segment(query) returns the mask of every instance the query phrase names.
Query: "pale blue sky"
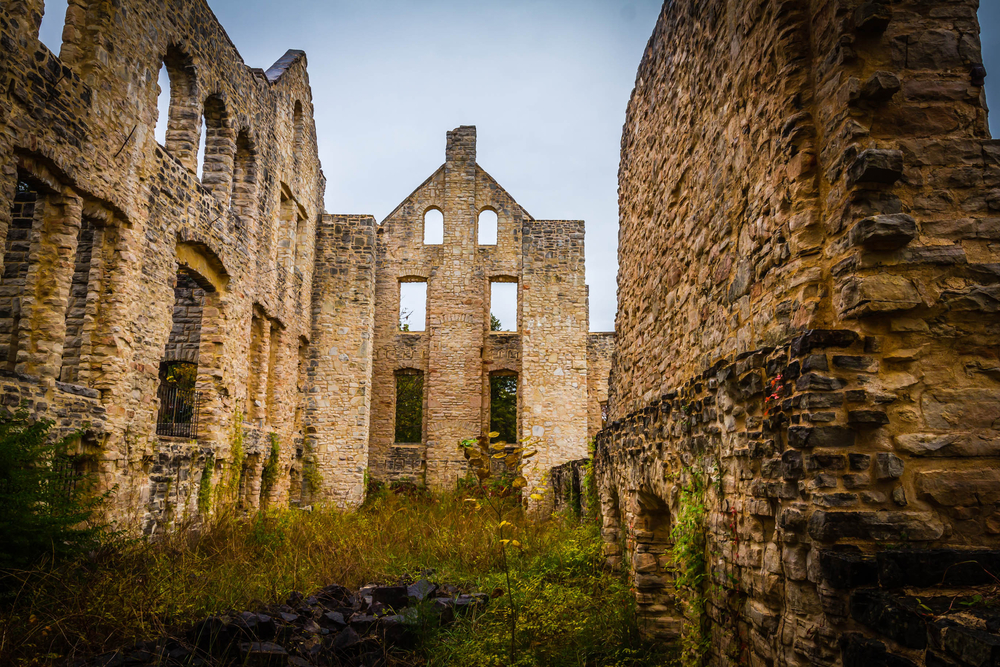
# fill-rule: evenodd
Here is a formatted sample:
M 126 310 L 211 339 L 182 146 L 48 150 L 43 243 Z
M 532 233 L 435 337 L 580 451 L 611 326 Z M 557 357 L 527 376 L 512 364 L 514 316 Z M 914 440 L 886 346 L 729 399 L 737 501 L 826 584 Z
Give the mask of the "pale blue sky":
M 308 55 L 321 160 L 327 177 L 326 209 L 334 213 L 371 213 L 380 221 L 444 161 L 445 132 L 464 123 L 478 127 L 478 162 L 536 218 L 587 220 L 587 281 L 590 286 L 591 330 L 612 330 L 614 322 L 617 257 L 617 174 L 621 129 L 639 61 L 661 7 L 659 0 L 345 0 L 208 0 L 247 64 L 265 69 L 289 49 L 303 49 Z M 982 0 L 981 14 L 988 98 L 1000 108 L 1000 0 Z M 58 44 L 66 0 L 47 0 L 59 21 L 46 19 L 41 38 L 47 44 Z M 1000 112 L 991 118 L 992 135 L 1000 137 Z

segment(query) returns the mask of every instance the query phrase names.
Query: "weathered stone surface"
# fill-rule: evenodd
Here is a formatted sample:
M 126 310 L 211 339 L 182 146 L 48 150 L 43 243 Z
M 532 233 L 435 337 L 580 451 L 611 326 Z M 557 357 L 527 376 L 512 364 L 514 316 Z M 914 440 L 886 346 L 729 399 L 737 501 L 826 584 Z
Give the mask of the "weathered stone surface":
M 903 168 L 903 151 L 896 150 L 866 149 L 860 153 L 848 170 L 848 182 L 852 184 L 859 183 L 893 183 L 901 177 Z
M 921 304 L 920 296 L 911 281 L 901 276 L 886 274 L 880 274 L 863 278 L 851 278 L 841 283 L 838 301 L 838 309 L 846 318 L 863 316 L 878 313 L 899 311 L 912 309 Z
M 904 434 L 895 436 L 895 440 L 899 449 L 913 456 L 954 457 L 980 457 L 1000 455 L 1000 437 L 967 432 L 947 433 Z
M 862 219 L 851 228 L 849 236 L 852 245 L 859 246 L 872 250 L 893 250 L 904 246 L 917 236 L 916 224 L 913 218 L 905 214 L 878 215 Z
M 932 500 L 939 505 L 948 506 L 964 506 L 991 505 L 1000 501 L 1000 469 L 950 470 L 949 469 L 919 471 L 915 476 L 915 486 L 919 497 Z

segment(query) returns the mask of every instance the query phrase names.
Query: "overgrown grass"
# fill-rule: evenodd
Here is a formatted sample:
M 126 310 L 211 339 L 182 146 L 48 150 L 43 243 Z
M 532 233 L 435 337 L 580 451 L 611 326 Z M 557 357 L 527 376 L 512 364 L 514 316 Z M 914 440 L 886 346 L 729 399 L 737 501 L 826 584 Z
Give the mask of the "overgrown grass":
M 432 568 L 435 580 L 491 592 L 500 585 L 501 573 L 494 526 L 460 497 L 405 497 L 380 492 L 359 512 L 272 510 L 246 519 L 224 514 L 200 531 L 182 529 L 153 543 L 120 540 L 78 561 L 0 574 L 0 664 L 48 665 L 107 651 L 140 639 L 181 633 L 186 626 L 207 615 L 283 601 L 292 590 L 306 592 L 335 582 L 354 588 L 370 582 L 388 582 Z M 607 572 L 602 565 L 597 527 L 562 518 L 531 524 L 519 516 L 520 541 L 525 545 L 512 559 L 516 603 L 520 610 L 518 665 L 669 665 L 668 655 L 640 642 L 632 593 L 621 576 Z M 497 600 L 479 615 L 427 636 L 414 654 L 400 659 L 406 664 L 490 666 L 507 664 L 509 609 Z

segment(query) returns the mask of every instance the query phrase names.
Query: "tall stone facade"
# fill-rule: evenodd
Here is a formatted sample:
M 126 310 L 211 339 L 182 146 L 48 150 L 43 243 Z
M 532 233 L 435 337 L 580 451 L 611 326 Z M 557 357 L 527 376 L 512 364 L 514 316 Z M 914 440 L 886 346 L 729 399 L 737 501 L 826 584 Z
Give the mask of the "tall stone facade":
M 619 312 L 609 395 L 610 425 L 598 435 L 596 460 L 609 559 L 631 568 L 647 632 L 669 637 L 685 634 L 690 655 L 713 664 L 790 665 L 977 665 L 995 662 L 1000 641 L 994 614 L 976 602 L 977 586 L 995 585 L 1000 566 L 1000 370 L 1000 144 L 988 137 L 976 0 L 871 2 L 858 0 L 677 0 L 665 3 L 639 68 L 623 131 L 620 173 Z M 703 559 L 676 560 L 681 538 L 688 547 L 704 539 Z
M 476 161 L 476 127 L 464 126 L 447 133 L 446 162 L 381 223 L 377 232 L 374 346 L 370 463 L 373 477 L 390 481 L 409 480 L 439 489 L 452 487 L 469 469 L 458 447 L 459 440 L 490 430 L 490 377 L 497 373 L 517 376 L 517 438 L 537 437 L 539 453 L 527 478 L 532 486 L 547 486 L 548 468 L 587 455 L 589 387 L 605 392 L 607 373 L 588 382 L 588 306 L 584 272 L 584 224 L 580 221 L 535 221 Z M 396 442 L 396 386 L 401 373 L 422 376 L 423 408 L 419 442 Z M 518 310 L 515 331 L 490 331 L 491 284 L 516 283 Z M 426 284 L 426 321 L 405 332 L 400 327 L 400 286 L 414 281 Z M 440 211 L 444 221 L 443 243 L 425 243 L 425 217 L 429 211 Z M 497 215 L 496 243 L 480 244 L 478 225 L 483 210 Z M 597 347 L 597 357 L 610 349 Z
M 413 472 L 436 489 L 451 485 L 466 469 L 456 442 L 489 426 L 490 372 L 518 373 L 519 432 L 540 437 L 539 470 L 586 454 L 588 391 L 606 392 L 606 360 L 602 378 L 588 374 L 588 325 L 582 222 L 534 221 L 475 162 L 475 129 L 461 128 L 449 134 L 447 163 L 379 227 L 371 216 L 326 214 L 305 54 L 291 50 L 267 71 L 247 67 L 204 0 L 157 3 L 70 0 L 58 56 L 38 41 L 43 0 L 15 0 L 0 7 L 0 232 L 4 247 L 0 292 L 0 369 L 3 405 L 54 421 L 56 434 L 75 434 L 78 472 L 98 470 L 104 488 L 114 489 L 113 513 L 121 523 L 152 533 L 198 517 L 223 503 L 250 509 L 270 504 L 355 506 L 363 500 L 367 468 L 387 478 Z M 402 368 L 426 373 L 423 442 L 400 449 L 393 441 L 394 372 Z M 428 330 L 423 335 L 398 331 L 398 281 L 425 280 L 429 286 Z M 497 279 L 520 285 L 518 332 L 489 334 L 489 285 Z M 426 247 L 420 241 L 422 214 L 430 206 L 445 213 L 445 243 Z M 476 244 L 476 216 L 485 207 L 498 213 L 500 234 L 494 247 Z
M 3 404 L 54 420 L 60 434 L 81 430 L 79 467 L 99 470 L 105 488 L 115 488 L 115 513 L 122 522 L 153 532 L 227 502 L 254 508 L 264 503 L 359 502 L 367 451 L 367 399 L 371 354 L 374 224 L 370 218 L 323 216 L 324 182 L 318 158 L 305 54 L 291 50 L 267 72 L 246 66 L 205 2 L 70 1 L 59 55 L 36 39 L 44 8 L 41 0 L 16 0 L 0 6 L 0 236 L 5 239 L 0 295 L 0 345 Z M 168 119 L 158 119 L 159 74 L 164 67 L 170 79 Z M 163 144 L 153 134 L 158 121 L 167 121 Z M 262 479 L 266 461 L 277 477 Z

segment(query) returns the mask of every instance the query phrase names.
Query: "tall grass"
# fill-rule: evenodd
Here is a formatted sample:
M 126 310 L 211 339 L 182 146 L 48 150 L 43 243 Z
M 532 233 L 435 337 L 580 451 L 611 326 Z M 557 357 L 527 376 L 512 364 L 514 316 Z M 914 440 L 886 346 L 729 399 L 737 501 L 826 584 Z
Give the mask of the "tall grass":
M 277 510 L 245 518 L 223 513 L 208 525 L 178 530 L 155 541 L 120 540 L 76 561 L 0 573 L 0 664 L 49 665 L 105 652 L 141 639 L 181 634 L 186 626 L 208 615 L 284 601 L 291 591 L 307 592 L 335 582 L 355 589 L 369 582 L 387 582 L 433 569 L 432 579 L 491 592 L 502 576 L 492 525 L 461 497 L 411 498 L 385 493 L 374 495 L 359 512 Z M 655 665 L 666 659 L 638 640 L 629 589 L 619 577 L 602 570 L 597 528 L 562 519 L 531 523 L 516 519 L 525 549 L 514 558 L 515 593 L 523 610 L 521 664 L 586 665 Z M 423 645 L 406 663 L 435 665 L 505 665 L 505 606 L 493 603 L 485 612 L 424 638 Z

